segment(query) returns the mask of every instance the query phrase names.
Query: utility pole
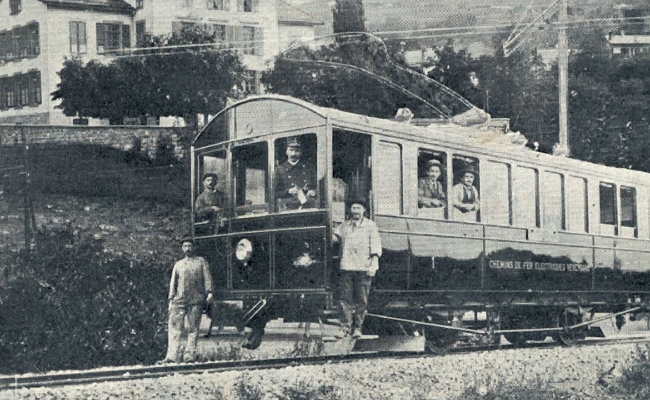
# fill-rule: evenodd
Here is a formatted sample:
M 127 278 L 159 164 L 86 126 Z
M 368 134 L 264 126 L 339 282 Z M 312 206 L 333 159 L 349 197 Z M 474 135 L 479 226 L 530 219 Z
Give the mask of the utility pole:
M 561 0 L 558 15 L 559 19 L 558 40 L 558 46 L 559 98 L 559 141 L 555 152 L 569 157 L 570 150 L 569 148 L 568 125 L 568 51 L 567 26 L 568 14 L 567 16 L 568 0 Z

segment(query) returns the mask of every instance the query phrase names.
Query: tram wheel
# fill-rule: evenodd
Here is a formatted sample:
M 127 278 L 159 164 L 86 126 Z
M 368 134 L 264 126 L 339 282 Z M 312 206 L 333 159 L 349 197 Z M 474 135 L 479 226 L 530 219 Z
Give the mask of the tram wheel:
M 449 329 L 423 326 L 423 333 L 426 340 L 426 348 L 430 351 L 434 351 L 437 349 L 448 347 L 455 343 L 458 339 L 459 335 L 459 331 Z M 427 315 L 423 320 L 424 322 L 444 325 L 448 325 L 450 323 L 445 319 L 436 315 Z
M 584 327 L 569 329 L 568 328 L 583 321 L 582 315 L 565 310 L 558 316 L 558 327 L 565 328 L 556 334 L 554 339 L 566 346 L 573 346 L 580 340 L 584 339 L 586 336 L 586 331 Z

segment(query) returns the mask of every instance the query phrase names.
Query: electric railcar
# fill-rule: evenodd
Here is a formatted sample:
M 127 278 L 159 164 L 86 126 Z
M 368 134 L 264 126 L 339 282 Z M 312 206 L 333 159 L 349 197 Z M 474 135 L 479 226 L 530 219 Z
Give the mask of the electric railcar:
M 650 174 L 615 168 L 535 152 L 508 139 L 513 133 L 480 127 L 464 127 L 441 121 L 396 122 L 320 107 L 287 96 L 263 95 L 239 101 L 217 114 L 197 135 L 191 147 L 192 179 L 192 205 L 201 190 L 201 177 L 209 171 L 218 175 L 218 188 L 225 195 L 221 214 L 214 218 L 193 217 L 192 226 L 199 253 L 209 260 L 216 285 L 217 313 L 227 322 L 260 330 L 268 320 L 281 317 L 286 321 L 323 321 L 336 314 L 336 291 L 339 254 L 331 239 L 332 229 L 346 218 L 346 199 L 364 198 L 381 234 L 383 254 L 370 296 L 369 312 L 364 331 L 390 325 L 380 318 L 396 318 L 423 332 L 430 340 L 453 337 L 459 330 L 503 333 L 511 341 L 518 342 L 552 335 L 566 343 L 587 334 L 590 320 L 596 312 L 616 316 L 638 310 L 650 293 Z M 435 212 L 418 206 L 418 180 L 425 172 L 428 161 L 435 158 L 443 165 L 441 183 L 448 196 L 469 164 L 477 173 L 474 183 L 480 198 L 480 209 L 469 216 L 448 205 Z M 302 158 L 315 167 L 317 183 L 314 207 L 290 210 L 275 195 L 275 169 L 286 160 L 285 149 L 288 138 L 298 137 L 302 144 Z M 482 320 L 461 321 L 468 311 L 487 316 Z

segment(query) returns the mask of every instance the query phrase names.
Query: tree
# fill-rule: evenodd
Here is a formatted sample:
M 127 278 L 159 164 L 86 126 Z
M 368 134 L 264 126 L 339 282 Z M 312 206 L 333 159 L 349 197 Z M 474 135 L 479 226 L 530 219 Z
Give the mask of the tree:
M 335 4 L 332 10 L 333 14 L 333 33 L 359 32 L 366 32 L 364 10 L 362 0 L 336 0 Z
M 399 108 L 408 107 L 418 117 L 427 117 L 432 118 L 456 115 L 471 108 L 471 104 L 444 86 L 425 78 L 401 64 L 398 57 L 391 57 L 383 43 L 370 36 L 361 34 L 345 40 L 336 40 L 315 50 L 306 47 L 298 48 L 283 54 L 276 59 L 274 69 L 263 75 L 262 79 L 269 92 L 294 96 L 318 105 L 336 108 L 365 115 L 386 118 L 394 117 Z
M 214 35 L 199 28 L 189 27 L 170 36 L 148 37 L 142 45 L 150 47 L 132 56 L 115 58 L 108 66 L 92 60 L 84 66 L 79 60 L 66 60 L 59 74 L 61 81 L 52 95 L 54 100 L 61 99 L 61 104 L 57 107 L 63 109 L 65 115 L 82 117 L 107 118 L 111 124 L 122 124 L 125 117 L 160 116 L 182 116 L 190 126 L 196 126 L 197 114 L 213 114 L 224 107 L 234 87 L 240 86 L 245 78 L 245 69 L 236 52 L 216 43 Z M 167 48 L 171 45 L 204 45 L 204 46 L 176 49 Z

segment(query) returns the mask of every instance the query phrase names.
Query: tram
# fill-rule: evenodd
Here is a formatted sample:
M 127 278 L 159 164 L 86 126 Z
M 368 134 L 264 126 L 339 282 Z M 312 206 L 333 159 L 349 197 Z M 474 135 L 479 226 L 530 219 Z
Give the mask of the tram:
M 386 320 L 408 321 L 433 341 L 464 330 L 482 329 L 505 334 L 509 341 L 519 342 L 551 335 L 566 342 L 585 336 L 595 313 L 609 313 L 610 318 L 638 311 L 650 293 L 650 175 L 536 152 L 509 139 L 514 135 L 506 129 L 459 126 L 447 121 L 423 120 L 400 121 L 375 118 L 317 106 L 288 96 L 260 95 L 234 103 L 213 117 L 194 139 L 191 147 L 192 205 L 201 192 L 202 177 L 208 172 L 218 176 L 217 189 L 224 195 L 220 212 L 208 218 L 193 210 L 192 228 L 199 253 L 209 261 L 215 282 L 219 316 L 238 326 L 248 325 L 259 331 L 268 320 L 282 317 L 286 321 L 323 321 L 336 315 L 336 293 L 339 252 L 332 240 L 332 230 L 346 218 L 346 200 L 364 198 L 382 237 L 383 253 L 369 300 L 369 316 L 363 330 L 386 329 Z M 310 188 L 315 194 L 309 206 L 289 208 L 277 194 L 277 169 L 286 159 L 286 143 L 297 138 L 302 144 L 302 159 L 313 167 L 316 183 Z M 445 206 L 427 209 L 418 198 L 418 185 L 432 161 L 440 165 L 439 188 L 447 194 Z M 455 189 L 469 167 L 474 173 L 474 188 L 479 206 L 469 213 L 454 206 Z M 464 322 L 461 317 L 472 311 L 487 317 Z

